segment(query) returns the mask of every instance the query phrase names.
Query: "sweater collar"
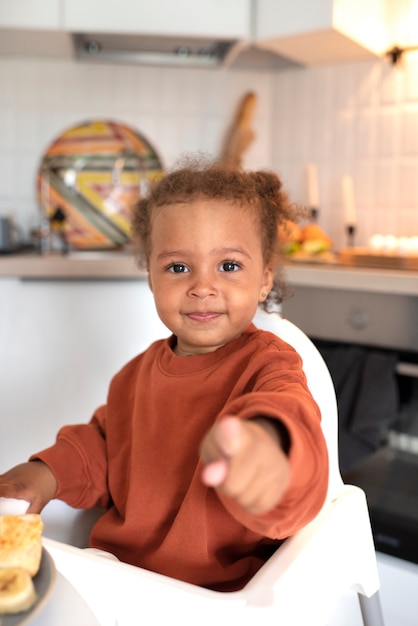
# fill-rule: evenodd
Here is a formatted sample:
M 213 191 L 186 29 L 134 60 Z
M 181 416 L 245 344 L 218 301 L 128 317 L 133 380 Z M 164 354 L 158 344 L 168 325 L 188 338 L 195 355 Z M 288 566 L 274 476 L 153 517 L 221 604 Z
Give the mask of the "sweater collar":
M 240 336 L 214 351 L 206 354 L 186 356 L 178 356 L 174 353 L 173 348 L 176 343 L 176 337 L 173 335 L 169 337 L 163 342 L 161 351 L 159 357 L 159 365 L 162 371 L 169 375 L 188 375 L 201 372 L 212 369 L 229 356 L 242 348 L 249 340 L 251 335 L 258 330 L 252 323 Z

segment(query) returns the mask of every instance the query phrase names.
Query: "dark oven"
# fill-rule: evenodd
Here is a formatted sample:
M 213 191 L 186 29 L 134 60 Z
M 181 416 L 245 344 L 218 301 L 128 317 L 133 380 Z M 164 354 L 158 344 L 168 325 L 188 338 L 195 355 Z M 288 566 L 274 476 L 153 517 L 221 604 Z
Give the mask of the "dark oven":
M 399 294 L 386 294 L 351 290 L 309 287 L 295 287 L 295 294 L 283 306 L 284 315 L 299 326 L 311 337 L 326 361 L 335 385 L 339 412 L 339 446 L 340 466 L 344 482 L 362 487 L 367 495 L 376 549 L 418 564 L 418 297 Z

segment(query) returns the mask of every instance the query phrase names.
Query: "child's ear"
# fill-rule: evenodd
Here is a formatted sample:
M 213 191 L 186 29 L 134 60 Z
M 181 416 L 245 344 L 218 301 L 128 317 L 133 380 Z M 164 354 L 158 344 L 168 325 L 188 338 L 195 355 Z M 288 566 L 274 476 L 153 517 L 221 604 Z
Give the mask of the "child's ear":
M 263 302 L 265 300 L 273 285 L 274 279 L 274 272 L 272 267 L 266 266 L 264 272 L 262 283 L 260 291 L 260 298 Z

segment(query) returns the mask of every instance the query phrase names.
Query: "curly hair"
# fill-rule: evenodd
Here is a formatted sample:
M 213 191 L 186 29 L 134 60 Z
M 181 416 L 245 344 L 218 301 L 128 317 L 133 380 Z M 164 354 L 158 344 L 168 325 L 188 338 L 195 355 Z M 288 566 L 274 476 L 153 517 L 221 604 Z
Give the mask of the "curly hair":
M 269 171 L 247 171 L 227 168 L 216 162 L 211 162 L 194 157 L 179 167 L 168 172 L 159 180 L 151 182 L 147 196 L 140 199 L 133 209 L 132 220 L 132 238 L 136 248 L 136 261 L 141 268 L 147 269 L 150 249 L 152 213 L 154 208 L 180 203 L 188 203 L 201 198 L 217 199 L 247 208 L 254 211 L 259 221 L 263 258 L 264 262 L 274 268 L 274 280 L 272 288 L 265 302 L 260 305 L 267 311 L 283 301 L 289 294 L 283 275 L 284 256 L 283 251 L 283 243 L 279 236 L 279 227 L 284 227 L 287 221 L 297 221 L 302 209 L 290 201 L 277 174 Z

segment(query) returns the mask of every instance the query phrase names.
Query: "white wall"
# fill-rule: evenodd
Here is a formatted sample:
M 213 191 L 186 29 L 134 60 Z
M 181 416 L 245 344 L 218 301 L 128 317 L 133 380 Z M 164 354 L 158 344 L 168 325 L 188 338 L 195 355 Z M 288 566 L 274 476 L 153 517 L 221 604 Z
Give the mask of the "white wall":
M 256 124 L 257 141 L 253 143 L 248 154 L 249 167 L 267 166 L 271 162 L 270 143 L 272 123 L 272 77 L 265 73 L 230 72 L 213 70 L 173 69 L 93 64 L 80 64 L 72 61 L 19 59 L 0 56 L 0 214 L 13 214 L 25 228 L 32 227 L 38 218 L 34 194 L 35 176 L 42 154 L 52 140 L 68 127 L 91 118 L 108 118 L 134 125 L 152 144 L 166 167 L 184 152 L 204 151 L 215 155 L 220 148 L 224 133 L 231 120 L 240 99 L 247 90 L 255 89 L 260 96 Z
M 0 57 L 0 214 L 13 214 L 25 228 L 35 225 L 38 216 L 34 196 L 34 177 L 42 153 L 53 139 L 67 127 L 91 117 L 108 117 L 134 125 L 157 149 L 165 165 L 170 165 L 182 152 L 201 150 L 216 154 L 240 98 L 249 89 L 254 89 L 260 98 L 255 121 L 256 139 L 246 156 L 245 166 L 253 168 L 272 167 L 282 175 L 286 186 L 295 200 L 306 202 L 306 164 L 311 161 L 317 163 L 320 188 L 320 222 L 330 233 L 338 247 L 345 243 L 341 189 L 341 175 L 350 174 L 354 178 L 359 226 L 357 244 L 365 244 L 372 233 L 418 234 L 418 55 L 404 56 L 401 67 L 392 67 L 386 59 L 289 70 L 276 73 L 220 70 L 175 69 L 77 63 L 71 61 Z

